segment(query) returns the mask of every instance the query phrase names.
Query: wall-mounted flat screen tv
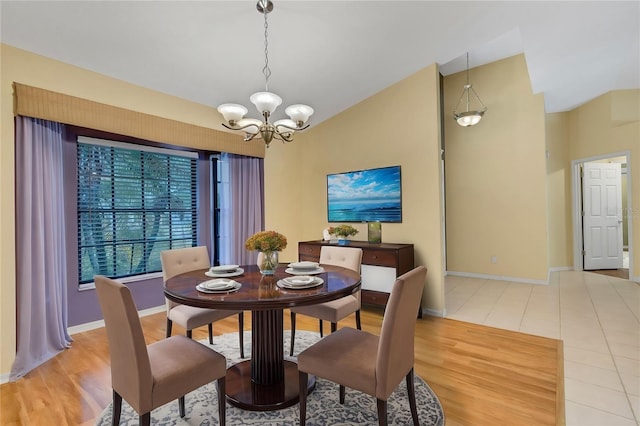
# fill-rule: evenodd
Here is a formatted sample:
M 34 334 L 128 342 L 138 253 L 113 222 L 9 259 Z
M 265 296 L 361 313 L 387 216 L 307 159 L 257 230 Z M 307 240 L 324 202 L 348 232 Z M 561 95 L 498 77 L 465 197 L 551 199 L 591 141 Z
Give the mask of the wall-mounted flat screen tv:
M 401 166 L 395 166 L 331 174 L 327 175 L 327 192 L 328 222 L 402 222 L 401 171 Z

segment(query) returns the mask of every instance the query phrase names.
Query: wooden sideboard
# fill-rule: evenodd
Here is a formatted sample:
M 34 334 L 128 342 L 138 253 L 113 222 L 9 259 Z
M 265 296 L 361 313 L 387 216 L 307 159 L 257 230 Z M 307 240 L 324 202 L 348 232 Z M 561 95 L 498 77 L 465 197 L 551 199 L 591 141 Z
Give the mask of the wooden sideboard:
M 361 248 L 363 250 L 362 265 L 362 303 L 377 306 L 386 306 L 395 278 L 413 269 L 414 265 L 414 249 L 413 244 L 371 243 L 364 241 L 350 241 L 347 247 Z M 300 261 L 319 261 L 321 247 L 325 245 L 332 246 L 338 245 L 327 241 L 319 240 L 315 241 L 298 242 L 298 256 Z

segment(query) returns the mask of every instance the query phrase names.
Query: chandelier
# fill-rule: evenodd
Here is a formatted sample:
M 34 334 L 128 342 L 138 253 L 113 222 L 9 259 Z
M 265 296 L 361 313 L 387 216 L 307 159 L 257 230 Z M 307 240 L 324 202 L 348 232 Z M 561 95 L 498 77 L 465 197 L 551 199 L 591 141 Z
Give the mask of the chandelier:
M 466 55 L 467 65 L 467 82 L 464 86 L 463 91 L 454 110 L 454 118 L 460 126 L 466 127 L 475 125 L 480 121 L 487 108 L 482 102 L 470 83 L 469 80 L 469 54 L 468 51 Z M 470 96 L 471 92 L 475 97 L 482 108 L 475 110 L 470 110 Z M 466 100 L 466 111 L 457 112 L 464 97 Z
M 284 111 L 290 118 L 278 120 L 272 123 L 268 120 L 283 100 L 277 95 L 269 91 L 268 84 L 271 73 L 268 56 L 268 23 L 267 16 L 273 9 L 273 2 L 269 0 L 258 0 L 256 8 L 264 17 L 264 44 L 265 64 L 263 70 L 265 78 L 265 91 L 252 94 L 249 99 L 256 107 L 263 119 L 244 118 L 248 111 L 243 105 L 229 103 L 221 104 L 217 109 L 227 123 L 221 123 L 224 127 L 231 130 L 244 131 L 244 140 L 249 141 L 259 136 L 264 142 L 268 148 L 270 143 L 274 138 L 280 140 L 284 143 L 293 141 L 294 132 L 304 130 L 310 126 L 306 122 L 314 111 L 310 106 L 299 104 L 288 106 Z

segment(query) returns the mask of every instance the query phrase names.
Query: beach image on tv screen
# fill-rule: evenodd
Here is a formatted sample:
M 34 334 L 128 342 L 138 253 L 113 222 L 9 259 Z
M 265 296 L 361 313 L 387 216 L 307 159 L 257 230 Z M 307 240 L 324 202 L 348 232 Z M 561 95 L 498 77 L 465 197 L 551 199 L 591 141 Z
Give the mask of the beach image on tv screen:
M 328 222 L 401 222 L 402 215 L 401 208 L 401 184 L 400 165 L 382 168 L 333 174 L 327 175 Z

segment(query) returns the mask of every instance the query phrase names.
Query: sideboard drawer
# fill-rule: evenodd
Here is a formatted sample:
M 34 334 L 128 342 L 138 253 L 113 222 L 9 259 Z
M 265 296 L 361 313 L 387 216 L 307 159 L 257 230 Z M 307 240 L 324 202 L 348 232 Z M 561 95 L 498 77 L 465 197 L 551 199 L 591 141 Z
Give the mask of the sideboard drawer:
M 398 262 L 395 252 L 386 250 L 372 250 L 371 249 L 363 251 L 363 255 L 362 262 L 364 264 L 381 266 L 396 267 Z
M 319 261 L 320 255 L 321 245 L 309 245 L 299 244 L 298 248 L 300 260 L 306 260 Z
M 385 306 L 388 301 L 389 297 L 389 293 L 375 291 L 369 290 L 362 290 L 361 297 L 363 302 L 361 303 L 381 306 Z

